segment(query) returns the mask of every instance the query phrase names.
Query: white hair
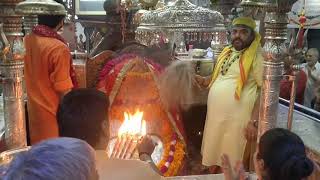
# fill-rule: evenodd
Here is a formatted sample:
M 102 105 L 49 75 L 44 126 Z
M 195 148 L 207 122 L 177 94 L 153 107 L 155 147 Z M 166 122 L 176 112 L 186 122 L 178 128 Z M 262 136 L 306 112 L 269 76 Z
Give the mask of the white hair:
M 194 101 L 194 84 L 195 68 L 193 67 L 191 62 L 181 61 L 175 61 L 168 66 L 163 73 L 160 78 L 160 95 L 164 104 L 168 108 L 178 106 L 182 108 L 188 108 Z
M 95 153 L 91 146 L 84 141 L 73 138 L 57 138 L 46 141 L 44 141 L 34 146 L 28 151 L 18 154 L 10 164 L 7 171 L 4 176 L 3 180 L 92 180 L 97 178 L 97 174 L 95 164 Z

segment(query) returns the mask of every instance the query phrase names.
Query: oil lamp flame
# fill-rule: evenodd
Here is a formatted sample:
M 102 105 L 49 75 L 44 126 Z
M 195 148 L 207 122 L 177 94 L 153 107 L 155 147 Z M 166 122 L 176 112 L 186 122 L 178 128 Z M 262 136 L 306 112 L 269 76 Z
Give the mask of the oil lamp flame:
M 116 141 L 115 145 L 112 151 L 111 157 L 115 158 L 126 159 L 131 159 L 136 149 L 138 143 L 141 138 L 146 135 L 146 122 L 143 118 L 143 113 L 138 110 L 137 110 L 135 114 L 126 113 L 125 111 L 124 116 L 124 121 L 119 129 L 118 133 L 118 137 Z
M 119 129 L 118 134 L 118 136 L 121 136 L 125 134 L 129 135 L 138 136 L 142 136 L 146 135 L 146 122 L 147 121 L 143 120 L 143 112 L 137 110 L 135 114 L 131 114 L 126 112 L 124 114 L 124 118 L 125 118 L 123 123 Z

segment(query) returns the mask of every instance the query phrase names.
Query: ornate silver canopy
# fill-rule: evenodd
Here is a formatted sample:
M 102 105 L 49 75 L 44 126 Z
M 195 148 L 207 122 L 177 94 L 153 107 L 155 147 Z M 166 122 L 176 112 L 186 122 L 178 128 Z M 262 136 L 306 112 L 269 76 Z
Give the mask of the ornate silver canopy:
M 50 15 L 66 15 L 66 11 L 65 7 L 61 4 L 58 3 L 53 0 L 27 0 L 18 4 L 15 9 L 16 13 L 24 15 L 43 15 L 41 14 Z
M 192 31 L 196 29 L 196 28 L 200 28 L 200 31 L 212 31 L 216 24 L 223 23 L 223 19 L 222 15 L 218 12 L 207 9 L 206 8 L 198 7 L 186 0 L 179 0 L 171 6 L 166 6 L 163 8 L 148 12 L 143 14 L 141 21 L 141 26 L 155 26 L 159 25 L 164 28 L 168 28 L 183 31 Z
M 162 41 L 166 41 L 170 43 L 176 43 L 177 46 L 181 45 L 183 40 L 187 44 L 194 42 L 210 42 L 217 39 L 220 44 L 227 44 L 227 37 L 226 30 L 223 24 L 224 20 L 223 16 L 219 12 L 204 8 L 195 6 L 187 0 L 177 0 L 174 4 L 165 6 L 162 8 L 157 9 L 153 11 L 148 11 L 143 14 L 140 19 L 140 24 L 136 31 L 136 40 L 143 44 L 148 45 L 156 44 Z

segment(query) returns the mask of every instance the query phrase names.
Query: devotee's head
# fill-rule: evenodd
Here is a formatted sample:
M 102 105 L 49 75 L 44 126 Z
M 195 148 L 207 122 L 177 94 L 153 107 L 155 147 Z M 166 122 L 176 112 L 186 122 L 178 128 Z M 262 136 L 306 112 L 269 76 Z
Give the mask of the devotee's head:
M 38 15 L 38 24 L 40 25 L 44 25 L 49 27 L 57 31 L 58 31 L 62 28 L 64 24 L 64 20 L 66 16 L 67 15 Z M 62 0 L 53 0 L 56 2 L 61 4 L 65 7 L 66 7 Z
M 33 146 L 29 151 L 23 152 L 17 155 L 10 164 L 8 169 L 3 179 L 6 180 L 98 180 L 98 176 L 95 161 L 95 152 L 89 144 L 82 140 L 71 138 L 58 138 L 40 142 Z
M 235 49 L 239 51 L 248 47 L 249 47 L 255 38 L 255 30 L 254 30 L 256 27 L 255 21 L 251 18 L 247 17 L 241 17 L 234 19 L 232 24 L 231 35 L 232 44 Z
M 270 130 L 263 134 L 260 140 L 257 152 L 255 156 L 255 167 L 257 174 L 262 176 L 266 180 L 301 180 L 306 177 L 310 176 L 313 170 L 313 162 L 308 158 L 306 154 L 306 150 L 303 142 L 300 137 L 293 133 L 288 130 L 279 128 L 274 129 Z
M 317 63 L 319 59 L 319 53 L 318 49 L 314 48 L 312 48 L 307 51 L 305 59 L 308 65 L 308 66 L 312 67 L 315 66 L 316 62 Z
M 102 92 L 95 89 L 76 89 L 66 94 L 59 105 L 57 113 L 57 117 L 59 129 L 59 135 L 65 137 L 72 137 L 81 139 L 86 141 L 93 147 L 97 149 L 105 149 L 108 142 L 109 136 L 109 131 L 108 112 L 109 102 L 106 94 Z

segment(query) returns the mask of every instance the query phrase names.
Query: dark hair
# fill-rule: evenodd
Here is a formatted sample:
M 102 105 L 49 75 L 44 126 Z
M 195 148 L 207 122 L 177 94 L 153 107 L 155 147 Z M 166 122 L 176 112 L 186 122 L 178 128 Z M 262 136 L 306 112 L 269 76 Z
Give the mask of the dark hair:
M 72 91 L 65 95 L 63 99 L 59 105 L 57 113 L 57 119 L 59 128 L 59 132 L 60 136 L 68 137 L 72 137 L 84 140 L 89 143 L 93 147 L 97 146 L 102 135 L 106 135 L 106 142 L 108 139 L 110 134 L 102 134 L 109 132 L 108 112 L 109 102 L 106 94 L 102 92 L 95 89 L 77 89 Z M 105 131 L 102 129 L 104 128 L 108 129 Z
M 47 26 L 51 28 L 56 28 L 59 24 L 62 20 L 63 21 L 66 16 L 67 15 L 38 15 L 38 23 L 39 25 L 43 25 Z M 56 2 L 62 4 L 66 9 L 66 7 L 62 0 L 53 0 Z
M 275 128 L 266 132 L 261 138 L 259 144 L 259 152 L 257 156 L 258 159 L 263 159 L 264 161 L 265 168 L 267 171 L 267 179 L 274 180 L 301 180 L 301 179 L 309 176 L 313 171 L 313 163 L 306 155 L 306 150 L 303 142 L 300 137 L 293 133 L 288 130 L 279 128 Z

